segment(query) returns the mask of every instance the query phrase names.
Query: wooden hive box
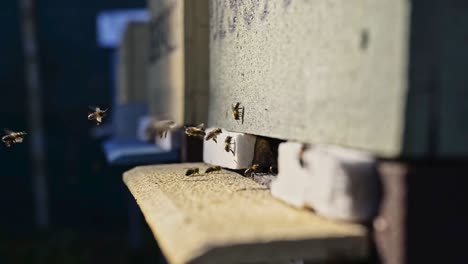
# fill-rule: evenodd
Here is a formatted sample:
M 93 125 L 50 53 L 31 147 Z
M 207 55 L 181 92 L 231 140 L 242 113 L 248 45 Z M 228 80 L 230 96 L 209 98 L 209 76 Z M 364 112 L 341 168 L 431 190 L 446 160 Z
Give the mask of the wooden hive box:
M 209 124 L 229 130 L 303 142 L 333 144 L 365 150 L 382 157 L 393 158 L 399 157 L 418 158 L 434 157 L 443 158 L 468 156 L 468 124 L 465 120 L 468 113 L 468 108 L 464 101 L 468 92 L 468 76 L 464 71 L 468 66 L 468 52 L 463 48 L 468 30 L 468 5 L 461 1 L 386 1 L 382 0 L 324 1 L 313 0 L 309 1 L 213 1 L 211 2 L 210 29 L 210 95 Z M 240 102 L 245 109 L 244 124 L 226 118 L 225 113 L 234 102 Z
M 147 66 L 149 46 L 149 23 L 143 22 L 130 22 L 127 26 L 123 38 L 119 47 L 118 54 L 119 58 L 118 69 L 117 100 L 117 104 L 140 103 L 147 101 Z
M 171 1 L 151 0 L 149 6 L 152 14 L 150 36 L 149 73 L 149 89 L 150 111 L 153 116 L 159 119 L 172 119 L 181 124 L 193 124 L 207 122 L 209 73 L 209 31 L 208 0 L 192 1 Z

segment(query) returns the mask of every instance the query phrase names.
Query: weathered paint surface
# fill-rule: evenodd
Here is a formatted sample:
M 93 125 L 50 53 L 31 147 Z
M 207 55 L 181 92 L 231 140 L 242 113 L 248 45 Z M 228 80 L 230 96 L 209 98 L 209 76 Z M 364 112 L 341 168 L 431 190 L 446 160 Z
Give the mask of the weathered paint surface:
M 396 156 L 401 153 L 404 115 L 407 89 L 407 72 L 408 20 L 409 2 L 404 0 L 392 1 L 361 0 L 357 1 L 315 0 L 270 1 L 266 0 L 240 1 L 212 0 L 210 8 L 210 101 L 209 126 L 223 127 L 229 130 L 284 139 L 290 139 L 316 143 L 328 143 L 368 150 L 383 156 Z M 239 101 L 245 108 L 244 124 L 226 117 L 231 105 Z

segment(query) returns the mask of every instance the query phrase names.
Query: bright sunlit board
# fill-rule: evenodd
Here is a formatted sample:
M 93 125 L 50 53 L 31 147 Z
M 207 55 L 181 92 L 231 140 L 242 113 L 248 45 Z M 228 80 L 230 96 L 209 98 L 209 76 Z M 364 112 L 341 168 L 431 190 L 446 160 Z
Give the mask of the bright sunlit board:
M 225 170 L 208 174 L 203 173 L 208 165 L 199 163 L 181 164 L 137 167 L 124 174 L 124 181 L 137 201 L 164 254 L 171 263 L 244 263 L 278 261 L 292 259 L 304 259 L 320 261 L 342 259 L 361 259 L 366 257 L 368 252 L 365 228 L 361 225 L 331 221 L 318 217 L 312 211 L 295 209 L 273 198 L 267 188 L 239 174 Z M 188 168 L 199 168 L 200 175 L 184 176 Z

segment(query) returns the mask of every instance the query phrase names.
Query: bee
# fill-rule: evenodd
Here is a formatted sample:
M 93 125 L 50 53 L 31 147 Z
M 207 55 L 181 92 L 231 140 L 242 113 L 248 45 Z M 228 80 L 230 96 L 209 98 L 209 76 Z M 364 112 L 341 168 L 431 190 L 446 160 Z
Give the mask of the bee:
M 177 126 L 175 122 L 171 120 L 164 120 L 160 121 L 157 121 L 153 123 L 147 128 L 146 133 L 149 136 L 157 135 L 161 138 L 163 138 L 167 137 L 167 133 L 171 130 L 177 127 Z
M 298 155 L 299 162 L 302 168 L 304 168 L 306 165 L 303 157 L 305 152 L 310 148 L 310 145 L 308 144 L 303 144 Z
M 212 167 L 208 167 L 205 171 L 205 173 L 209 173 L 219 171 L 221 171 L 221 167 L 219 166 L 210 166 Z
M 244 107 L 240 107 L 240 102 L 236 102 L 238 103 L 232 105 L 231 108 L 232 115 L 234 118 L 234 119 L 238 121 L 241 120 L 241 121 L 243 125 L 244 119 Z
M 100 125 L 101 122 L 102 124 L 102 119 L 107 115 L 106 113 L 108 109 L 102 110 L 98 107 L 89 107 L 90 110 L 95 111 L 88 114 L 88 120 L 96 120 L 96 125 Z
M 185 132 L 188 136 L 190 136 L 197 137 L 202 139 L 205 137 L 206 133 L 205 132 L 204 125 L 203 123 L 195 127 L 186 127 Z
M 269 174 L 274 174 L 274 175 L 278 174 L 278 168 L 275 166 L 273 165 L 269 167 Z
M 253 173 L 258 172 L 260 168 L 260 165 L 259 164 L 255 164 L 251 166 L 245 170 L 244 175 L 245 176 L 251 176 L 252 174 Z
M 231 152 L 234 156 L 235 154 L 235 152 L 234 149 L 230 146 L 234 145 L 235 147 L 235 142 L 233 142 L 233 140 L 232 136 L 227 136 L 224 143 L 224 148 L 226 152 Z
M 25 132 L 15 132 L 8 129 L 4 129 L 4 131 L 6 134 L 6 135 L 2 137 L 2 141 L 5 145 L 8 148 L 15 144 L 20 143 L 22 143 L 24 138 L 27 133 Z
M 185 174 L 185 176 L 191 176 L 195 174 L 199 174 L 199 168 L 191 168 L 187 169 L 187 170 Z
M 222 129 L 218 128 L 214 129 L 213 131 L 209 132 L 207 136 L 206 137 L 206 141 L 208 141 L 212 139 L 213 139 L 214 142 L 217 143 L 217 136 L 222 133 Z

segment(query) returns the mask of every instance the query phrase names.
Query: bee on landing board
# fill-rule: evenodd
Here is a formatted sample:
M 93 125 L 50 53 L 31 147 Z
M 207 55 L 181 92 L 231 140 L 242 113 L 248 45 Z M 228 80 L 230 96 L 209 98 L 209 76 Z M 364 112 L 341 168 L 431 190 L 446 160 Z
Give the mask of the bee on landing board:
M 259 164 L 255 164 L 251 166 L 245 170 L 244 175 L 245 176 L 251 176 L 253 172 L 254 173 L 258 172 L 260 168 L 260 165 Z
M 208 141 L 212 139 L 216 144 L 217 142 L 217 136 L 222 133 L 222 129 L 218 128 L 214 129 L 213 131 L 209 132 L 207 136 L 206 137 L 206 141 Z
M 204 125 L 203 123 L 195 127 L 186 127 L 185 132 L 188 136 L 198 137 L 198 138 L 202 139 L 205 137 L 206 133 L 205 132 Z
M 2 141 L 5 145 L 8 148 L 15 144 L 20 143 L 22 143 L 24 138 L 27 133 L 25 132 L 15 132 L 8 129 L 4 129 L 4 131 L 6 135 L 2 137 Z
M 237 102 L 237 103 L 231 106 L 231 109 L 232 115 L 236 121 L 238 121 L 240 120 L 243 125 L 244 121 L 244 107 L 240 107 L 240 102 Z
M 210 166 L 212 167 L 208 167 L 205 171 L 205 173 L 210 173 L 214 172 L 221 171 L 221 167 L 219 166 Z
M 269 167 L 269 169 L 268 173 L 270 174 L 277 175 L 278 173 L 278 168 L 275 166 L 273 165 Z
M 161 138 L 163 138 L 167 137 L 167 133 L 171 130 L 177 127 L 177 125 L 174 121 L 170 120 L 160 120 L 162 121 L 157 121 L 152 124 L 147 128 L 146 133 L 149 136 L 157 135 Z
M 107 115 L 106 113 L 108 109 L 103 110 L 98 107 L 90 107 L 88 108 L 94 112 L 89 113 L 88 116 L 88 120 L 94 120 L 96 121 L 96 125 L 100 125 L 102 123 L 102 119 Z
M 187 169 L 187 170 L 185 174 L 185 176 L 191 176 L 195 174 L 199 174 L 199 168 L 191 168 Z
M 233 148 L 232 149 L 233 144 L 235 147 L 235 143 L 232 137 L 233 136 L 227 136 L 224 143 L 224 148 L 226 152 L 231 152 L 234 156 L 235 154 L 235 152 Z

